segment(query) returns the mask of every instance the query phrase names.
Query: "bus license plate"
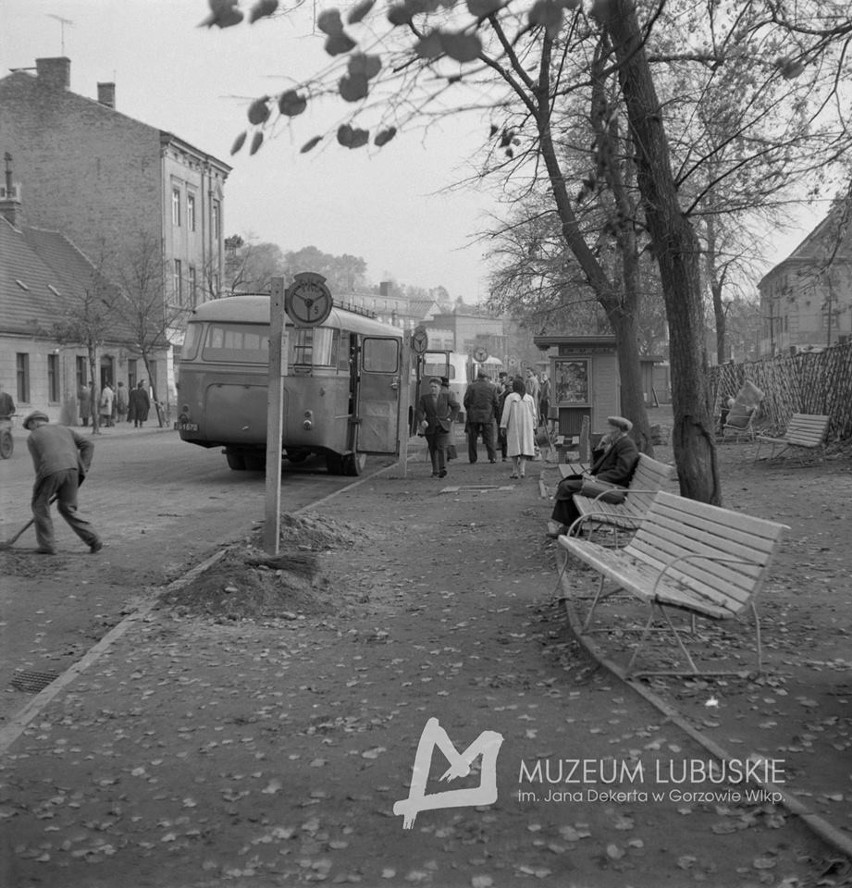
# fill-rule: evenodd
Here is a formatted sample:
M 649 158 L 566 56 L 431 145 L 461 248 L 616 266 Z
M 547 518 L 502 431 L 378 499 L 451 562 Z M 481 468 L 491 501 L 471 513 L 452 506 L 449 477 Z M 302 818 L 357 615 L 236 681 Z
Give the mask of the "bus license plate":
M 197 423 L 183 422 L 174 422 L 174 429 L 178 431 L 198 431 L 199 427 Z

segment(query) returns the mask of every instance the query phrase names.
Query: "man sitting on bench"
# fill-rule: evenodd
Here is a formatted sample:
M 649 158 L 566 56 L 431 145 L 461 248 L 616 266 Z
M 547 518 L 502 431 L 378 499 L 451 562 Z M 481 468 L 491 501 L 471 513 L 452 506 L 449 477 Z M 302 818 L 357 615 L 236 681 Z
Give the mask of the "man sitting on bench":
M 639 457 L 638 449 L 628 434 L 633 424 L 624 417 L 612 416 L 607 419 L 610 430 L 601 440 L 593 455 L 593 462 L 588 474 L 567 475 L 558 485 L 548 536 L 554 539 L 563 534 L 580 515 L 572 497 L 578 493 L 591 498 L 604 494 L 603 499 L 608 502 L 622 502 L 625 494 L 620 488 L 628 485 Z

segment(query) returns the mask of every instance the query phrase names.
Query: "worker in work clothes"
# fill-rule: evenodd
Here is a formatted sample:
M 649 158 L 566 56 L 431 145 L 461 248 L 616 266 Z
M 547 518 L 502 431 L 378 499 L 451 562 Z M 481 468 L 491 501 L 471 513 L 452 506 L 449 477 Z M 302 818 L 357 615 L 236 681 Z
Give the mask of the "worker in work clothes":
M 56 554 L 55 538 L 50 511 L 51 497 L 56 497 L 59 512 L 74 531 L 89 547 L 93 554 L 103 549 L 103 543 L 90 524 L 76 513 L 78 488 L 91 464 L 94 447 L 93 443 L 65 426 L 49 424 L 49 416 L 37 410 L 25 418 L 22 426 L 30 432 L 27 444 L 33 460 L 36 475 L 31 504 L 35 525 L 38 547 L 36 551 L 41 554 Z

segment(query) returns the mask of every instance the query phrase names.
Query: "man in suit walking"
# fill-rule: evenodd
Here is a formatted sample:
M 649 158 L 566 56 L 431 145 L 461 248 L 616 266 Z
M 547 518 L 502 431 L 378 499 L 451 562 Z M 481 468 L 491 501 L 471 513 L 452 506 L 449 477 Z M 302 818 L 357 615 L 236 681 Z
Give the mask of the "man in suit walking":
M 418 403 L 416 415 L 418 433 L 425 435 L 432 464 L 432 477 L 445 477 L 447 473 L 446 466 L 446 451 L 451 441 L 452 424 L 461 408 L 453 391 L 442 391 L 440 378 L 432 377 L 429 383 L 429 393 L 422 395 Z
M 498 399 L 496 387 L 489 382 L 486 372 L 479 371 L 475 382 L 470 385 L 465 392 L 464 401 L 468 439 L 469 463 L 477 463 L 477 446 L 480 433 L 483 439 L 490 464 L 496 462 L 494 438 L 495 417 L 498 409 Z

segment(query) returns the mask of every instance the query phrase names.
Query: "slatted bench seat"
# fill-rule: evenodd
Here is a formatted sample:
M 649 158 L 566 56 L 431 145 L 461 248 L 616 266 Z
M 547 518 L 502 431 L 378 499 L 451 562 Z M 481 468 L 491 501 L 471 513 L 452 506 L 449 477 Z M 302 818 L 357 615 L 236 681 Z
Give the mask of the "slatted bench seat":
M 777 459 L 790 448 L 798 448 L 801 456 L 803 451 L 822 452 L 831 416 L 825 415 L 793 414 L 783 436 L 776 437 L 757 435 L 758 449 L 756 456 L 756 460 L 760 458 L 760 451 L 763 443 L 768 443 L 772 445 L 772 451 L 768 459 Z M 778 445 L 784 447 L 776 456 L 775 450 Z
M 590 525 L 606 525 L 621 529 L 632 530 L 637 527 L 646 514 L 654 496 L 674 474 L 674 467 L 658 461 L 641 453 L 629 485 L 625 489 L 624 502 L 616 503 L 605 502 L 603 493 L 593 498 L 578 494 L 573 495 L 573 501 L 579 512 L 582 520 L 573 526 L 573 533 L 579 533 Z M 562 472 L 566 477 L 570 472 Z
M 670 619 L 668 609 L 676 609 L 691 615 L 718 621 L 739 617 L 749 609 L 754 617 L 758 674 L 763 667 L 759 617 L 755 600 L 763 585 L 786 526 L 660 491 L 654 498 L 637 532 L 625 548 L 614 550 L 569 534 L 558 537 L 558 545 L 563 553 L 562 576 L 568 564 L 567 554 L 573 555 L 600 573 L 600 583 L 581 632 L 589 631 L 599 600 L 622 589 L 648 606 L 647 620 L 627 668 L 631 672 L 637 657 L 647 641 L 655 619 L 661 618 L 672 633 L 694 674 L 728 674 L 699 669 L 684 644 L 682 634 Z M 643 674 L 688 674 L 688 670 L 649 673 L 643 669 Z M 606 580 L 615 587 L 605 592 Z

